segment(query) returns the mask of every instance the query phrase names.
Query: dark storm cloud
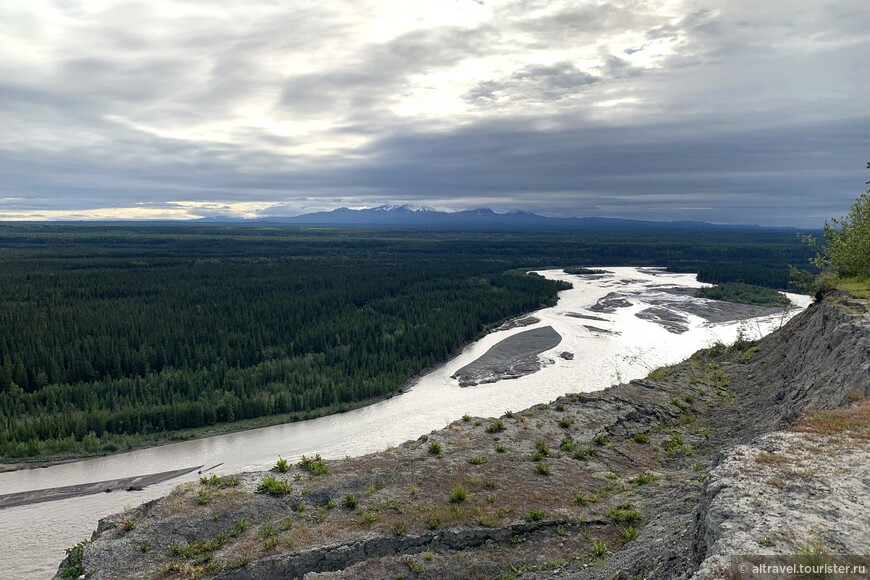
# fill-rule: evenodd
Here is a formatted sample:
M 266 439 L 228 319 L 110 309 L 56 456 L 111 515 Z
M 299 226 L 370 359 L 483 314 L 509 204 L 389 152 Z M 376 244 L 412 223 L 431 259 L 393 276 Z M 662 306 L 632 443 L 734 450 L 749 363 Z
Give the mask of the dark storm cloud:
M 688 1 L 674 9 L 656 1 L 589 3 L 524 0 L 486 4 L 464 0 L 442 5 L 460 11 L 425 27 L 412 17 L 398 30 L 372 32 L 389 21 L 391 7 L 383 4 L 290 2 L 234 3 L 106 2 L 101 11 L 84 2 L 55 3 L 55 11 L 15 0 L 0 9 L 0 216 L 127 207 L 202 215 L 227 215 L 245 204 L 261 204 L 246 211 L 275 215 L 346 205 L 407 202 L 457 209 L 484 206 L 561 214 L 811 225 L 843 213 L 862 188 L 870 152 L 870 77 L 864 60 L 870 49 L 870 20 L 861 0 L 799 0 L 787 11 L 775 3 Z M 364 12 L 385 10 L 364 21 Z

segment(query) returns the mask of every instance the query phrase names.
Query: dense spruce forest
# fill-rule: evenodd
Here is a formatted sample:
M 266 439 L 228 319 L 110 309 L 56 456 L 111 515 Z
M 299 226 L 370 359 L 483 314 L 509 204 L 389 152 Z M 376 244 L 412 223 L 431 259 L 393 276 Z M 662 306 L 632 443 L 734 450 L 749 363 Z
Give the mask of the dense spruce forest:
M 102 453 L 209 429 L 302 419 L 347 409 L 396 392 L 416 374 L 452 355 L 465 343 L 512 316 L 554 303 L 564 285 L 524 273 L 523 268 L 617 265 L 663 266 L 680 272 L 698 272 L 701 281 L 753 283 L 780 289 L 788 284 L 788 264 L 806 264 L 809 250 L 790 232 L 611 232 L 434 232 L 205 225 L 109 224 L 99 225 L 9 224 L 0 226 L 0 457 L 6 459 Z

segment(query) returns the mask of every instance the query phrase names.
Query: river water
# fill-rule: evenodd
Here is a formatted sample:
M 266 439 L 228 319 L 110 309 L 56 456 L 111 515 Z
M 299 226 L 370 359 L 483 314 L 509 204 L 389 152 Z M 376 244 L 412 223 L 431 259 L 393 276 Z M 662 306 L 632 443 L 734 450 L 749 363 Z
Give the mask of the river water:
M 168 471 L 193 466 L 222 464 L 213 472 L 218 474 L 269 469 L 279 455 L 292 460 L 304 454 L 319 453 L 328 459 L 365 455 L 441 428 L 465 415 L 488 417 L 550 401 L 566 393 L 599 390 L 616 383 L 645 376 L 654 367 L 677 362 L 715 342 L 733 343 L 740 327 L 751 339 L 772 331 L 800 309 L 739 322 L 711 323 L 682 309 L 680 304 L 697 306 L 702 300 L 663 291 L 662 286 L 693 288 L 703 286 L 690 274 L 673 274 L 655 270 L 621 267 L 608 269 L 604 277 L 571 276 L 559 270 L 541 271 L 547 278 L 569 280 L 575 288 L 560 293 L 558 305 L 531 314 L 541 321 L 534 325 L 491 333 L 464 349 L 460 355 L 418 380 L 407 393 L 354 411 L 311 420 L 160 446 L 89 460 L 0 474 L 0 495 Z M 198 477 L 196 472 L 135 492 L 116 492 L 0 509 L 0 578 L 51 578 L 63 556 L 64 548 L 90 537 L 99 519 L 167 494 L 175 485 Z M 508 336 L 539 326 L 551 326 L 564 338 L 556 348 L 540 355 L 547 362 L 539 372 L 519 378 L 461 389 L 451 375 Z M 655 322 L 638 318 L 636 314 L 654 304 L 660 308 L 665 300 L 665 308 L 687 319 L 688 331 L 676 335 Z M 610 292 L 617 292 L 631 304 L 609 312 L 591 312 L 586 310 Z M 788 295 L 799 307 L 807 306 L 808 297 Z M 557 356 L 566 351 L 575 354 L 571 361 Z M 603 319 L 595 320 L 570 316 L 578 313 Z

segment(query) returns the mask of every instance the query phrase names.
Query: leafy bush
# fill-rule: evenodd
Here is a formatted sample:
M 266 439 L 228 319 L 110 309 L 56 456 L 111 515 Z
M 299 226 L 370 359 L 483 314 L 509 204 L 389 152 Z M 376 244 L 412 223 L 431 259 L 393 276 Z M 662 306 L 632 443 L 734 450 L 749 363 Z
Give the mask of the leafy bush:
M 259 492 L 277 496 L 285 495 L 291 492 L 292 488 L 288 482 L 276 479 L 275 477 L 268 476 L 263 479 L 258 487 Z
M 814 236 L 802 236 L 803 241 L 816 249 L 816 255 L 810 262 L 821 274 L 814 278 L 810 272 L 791 268 L 792 282 L 816 295 L 817 300 L 837 285 L 837 279 L 857 278 L 865 280 L 870 279 L 870 189 L 856 199 L 851 208 L 848 216 L 841 218 L 834 218 L 823 226 L 823 241 L 822 245 Z M 870 162 L 866 167 L 870 171 Z
M 547 464 L 543 463 L 537 463 L 535 467 L 535 472 L 540 475 L 549 476 L 551 473 L 551 469 Z
M 324 475 L 328 473 L 328 469 L 324 461 L 318 453 L 313 457 L 308 457 L 303 455 L 299 464 L 300 467 L 315 475 Z

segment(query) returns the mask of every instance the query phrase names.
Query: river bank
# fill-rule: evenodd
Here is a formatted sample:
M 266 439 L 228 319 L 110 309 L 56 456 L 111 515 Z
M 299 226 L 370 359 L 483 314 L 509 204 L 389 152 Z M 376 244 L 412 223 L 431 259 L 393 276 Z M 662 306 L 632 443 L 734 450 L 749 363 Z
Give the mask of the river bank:
M 288 577 L 337 578 L 414 576 L 428 578 L 495 577 L 520 571 L 529 577 L 604 578 L 619 576 L 686 577 L 700 570 L 703 578 L 717 578 L 729 573 L 732 556 L 743 554 L 797 554 L 801 546 L 818 546 L 818 556 L 859 547 L 870 531 L 865 519 L 840 544 L 841 514 L 824 506 L 867 505 L 868 498 L 858 479 L 842 476 L 849 460 L 865 456 L 870 370 L 865 357 L 870 340 L 869 316 L 825 304 L 810 308 L 768 338 L 731 347 L 719 345 L 639 379 L 594 393 L 577 393 L 495 418 L 469 416 L 389 450 L 362 457 L 324 462 L 317 470 L 301 465 L 268 476 L 280 483 L 275 493 L 263 493 L 265 473 L 254 472 L 184 484 L 166 498 L 102 521 L 92 543 L 83 548 L 81 565 L 96 579 L 111 578 L 131 569 L 135 578 L 205 576 L 230 579 Z M 843 452 L 798 454 L 793 435 L 769 435 L 783 431 L 809 434 L 817 444 L 828 438 L 853 441 Z M 795 516 L 810 513 L 801 529 L 791 529 L 778 510 L 786 503 Z M 811 408 L 832 409 L 827 416 L 794 424 Z M 775 471 L 789 472 L 791 490 Z M 764 485 L 779 493 L 757 493 Z M 821 496 L 811 493 L 813 486 L 826 490 Z M 803 506 L 786 499 L 801 496 Z
M 541 274 L 573 282 L 574 289 L 561 292 L 558 305 L 532 313 L 540 322 L 491 332 L 440 367 L 420 378 L 405 394 L 341 414 L 304 421 L 174 443 L 48 467 L 0 474 L 0 493 L 13 493 L 153 474 L 199 465 L 222 465 L 213 472 L 217 476 L 268 469 L 280 455 L 295 462 L 303 454 L 319 453 L 327 460 L 355 457 L 392 447 L 449 424 L 465 415 L 487 417 L 552 401 L 567 391 L 594 392 L 618 382 L 647 375 L 650 369 L 682 360 L 697 350 L 718 342 L 729 343 L 737 337 L 739 322 L 713 324 L 689 314 L 689 331 L 676 335 L 635 315 L 663 296 L 660 286 L 701 287 L 692 275 L 644 271 L 634 268 L 610 268 L 607 278 L 587 280 L 554 269 Z M 123 491 L 2 509 L 7 550 L 0 552 L 0 567 L 17 578 L 44 578 L 54 572 L 64 549 L 90 536 L 100 518 L 126 511 L 167 494 L 178 484 L 199 480 L 195 473 L 137 491 Z M 539 355 L 553 361 L 535 373 L 512 380 L 461 388 L 452 375 L 506 338 L 525 330 L 551 325 L 563 338 L 557 348 Z M 570 313 L 584 313 L 602 297 L 614 290 L 635 292 L 626 299 L 630 305 L 613 313 L 599 314 L 595 324 L 612 334 L 595 334 L 584 327 L 584 319 L 573 318 Z M 766 333 L 780 326 L 778 316 L 759 320 L 760 331 Z M 571 360 L 559 356 L 563 351 L 576 354 Z M 687 306 L 698 300 L 688 296 L 683 299 Z

